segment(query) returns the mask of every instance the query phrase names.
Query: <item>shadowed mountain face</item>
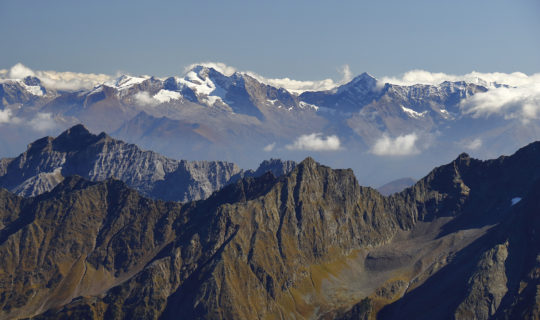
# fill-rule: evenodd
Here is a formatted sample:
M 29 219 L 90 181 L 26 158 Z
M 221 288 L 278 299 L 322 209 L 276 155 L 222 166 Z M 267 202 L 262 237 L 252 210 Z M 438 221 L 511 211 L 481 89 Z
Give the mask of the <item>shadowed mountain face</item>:
M 508 318 L 534 319 L 538 315 L 539 253 L 540 143 L 533 143 L 510 156 L 482 162 L 463 154 L 449 164 L 435 169 L 413 186 L 389 197 L 359 185 L 351 170 L 333 170 L 307 158 L 287 174 L 277 178 L 271 172 L 256 178 L 247 177 L 227 186 L 207 199 L 182 205 L 146 199 L 120 181 L 89 182 L 79 177 L 66 178 L 51 191 L 34 198 L 21 198 L 4 190 L 0 192 L 0 257 L 0 319 L 31 317 L 41 318 L 172 319 L 183 317 L 192 319 L 319 318 L 367 319 L 377 316 L 383 319 Z
M 174 160 L 153 152 L 140 150 L 137 146 L 113 139 L 104 133 L 97 135 L 91 134 L 83 125 L 77 125 L 60 134 L 57 138 L 46 137 L 29 144 L 27 151 L 15 158 L 0 160 L 0 186 L 22 196 L 35 196 L 52 189 L 67 176 L 78 175 L 93 181 L 101 181 L 113 177 L 121 180 L 144 195 L 165 200 L 184 201 L 196 200 L 208 197 L 214 191 L 245 176 L 259 176 L 270 170 L 277 176 L 288 172 L 295 166 L 294 162 L 277 160 L 263 163 L 257 171 L 245 171 L 232 163 L 221 161 L 196 161 Z

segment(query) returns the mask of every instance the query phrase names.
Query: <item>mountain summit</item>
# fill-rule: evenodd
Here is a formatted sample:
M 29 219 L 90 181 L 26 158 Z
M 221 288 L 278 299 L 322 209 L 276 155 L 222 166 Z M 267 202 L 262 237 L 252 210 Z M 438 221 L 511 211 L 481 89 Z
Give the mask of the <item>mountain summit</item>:
M 510 156 L 482 162 L 463 154 L 447 165 L 436 168 L 413 186 L 387 198 L 373 189 L 360 186 L 351 170 L 334 170 L 307 158 L 281 178 L 268 173 L 256 178 L 246 177 L 228 185 L 205 200 L 183 204 L 162 202 L 144 198 L 121 181 L 112 178 L 101 182 L 89 182 L 78 176 L 65 179 L 50 192 L 35 198 L 22 198 L 0 189 L 0 255 L 7 258 L 0 261 L 0 318 L 66 318 L 173 319 L 179 316 L 194 319 L 312 318 L 365 319 L 412 319 L 471 318 L 534 319 L 538 313 L 538 257 L 540 250 L 538 203 L 540 172 L 538 143 L 533 143 Z
M 184 202 L 208 197 L 214 191 L 245 176 L 257 176 L 269 171 L 279 174 L 287 173 L 294 167 L 294 163 L 277 160 L 263 163 L 257 171 L 244 171 L 234 164 L 221 161 L 190 161 L 170 159 L 151 151 L 143 151 L 135 145 L 116 140 L 104 133 L 97 135 L 93 134 L 84 126 L 79 124 L 68 129 L 55 138 L 45 137 L 30 144 L 27 150 L 16 158 L 0 160 L 0 186 L 23 196 L 35 196 L 51 190 L 66 177 L 77 175 L 93 181 L 101 181 L 111 178 L 119 179 L 148 197 Z
M 104 82 L 92 78 L 80 79 L 82 83 L 95 83 L 94 87 L 69 90 L 54 88 L 53 80 L 36 78 L 0 80 L 0 135 L 13 138 L 0 140 L 1 156 L 13 156 L 21 153 L 20 146 L 45 134 L 54 135 L 78 123 L 82 123 L 93 132 L 106 132 L 114 137 L 176 159 L 217 159 L 235 163 L 243 167 L 254 167 L 268 157 L 301 159 L 309 155 L 306 151 L 323 152 L 328 164 L 353 168 L 360 180 L 370 185 L 379 185 L 400 176 L 406 170 L 411 177 L 418 177 L 436 164 L 443 163 L 464 149 L 481 158 L 510 153 L 522 145 L 540 138 L 540 122 L 527 116 L 527 102 L 520 97 L 529 95 L 527 87 L 513 86 L 468 76 L 467 81 L 451 76 L 435 84 L 418 84 L 413 82 L 387 83 L 366 73 L 361 74 L 346 83 L 337 84 L 333 81 L 297 81 L 289 79 L 268 79 L 249 72 L 242 72 L 217 64 L 198 64 L 190 67 L 183 75 L 163 77 L 125 75 Z M 501 108 L 490 105 L 504 103 L 498 96 L 512 94 L 519 102 Z M 320 142 L 329 137 L 338 139 L 340 148 L 326 148 Z M 385 162 L 397 157 L 401 159 L 384 168 Z M 380 172 L 377 176 L 370 173 L 374 170 Z

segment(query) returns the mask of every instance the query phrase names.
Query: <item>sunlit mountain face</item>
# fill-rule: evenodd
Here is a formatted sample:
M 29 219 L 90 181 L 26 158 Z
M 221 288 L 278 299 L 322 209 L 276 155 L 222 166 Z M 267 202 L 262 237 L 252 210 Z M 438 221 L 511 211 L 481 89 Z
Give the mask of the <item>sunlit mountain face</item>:
M 475 73 L 459 76 L 413 71 L 400 78 L 375 78 L 366 73 L 342 82 L 295 81 L 288 79 L 268 79 L 251 72 L 241 72 L 222 64 L 191 65 L 183 75 L 160 78 L 149 76 L 78 74 L 33 71 L 21 65 L 14 66 L 10 72 L 4 72 L 0 81 L 0 135 L 11 138 L 0 140 L 0 156 L 13 157 L 24 151 L 26 144 L 45 135 L 56 135 L 79 122 L 95 133 L 104 131 L 112 136 L 175 159 L 198 160 L 221 160 L 233 162 L 243 168 L 255 168 L 264 159 L 277 158 L 299 160 L 311 155 L 323 163 L 337 167 L 352 168 L 362 184 L 376 186 L 401 177 L 418 178 L 433 166 L 449 161 L 459 152 L 466 151 L 479 158 L 487 158 L 510 153 L 520 146 L 540 138 L 540 129 L 537 117 L 539 76 L 526 74 Z M 21 78 L 10 79 L 11 74 Z

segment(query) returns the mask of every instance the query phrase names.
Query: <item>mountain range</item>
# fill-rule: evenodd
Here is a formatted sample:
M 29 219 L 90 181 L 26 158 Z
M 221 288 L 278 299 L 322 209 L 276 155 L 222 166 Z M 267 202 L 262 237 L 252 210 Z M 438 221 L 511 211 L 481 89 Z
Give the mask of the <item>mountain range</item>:
M 401 177 L 404 171 L 416 179 L 432 167 L 449 161 L 456 154 L 466 149 L 482 159 L 510 153 L 520 146 L 540 138 L 540 126 L 535 117 L 520 118 L 511 113 L 484 116 L 473 102 L 479 97 L 498 97 L 502 90 L 517 90 L 521 88 L 478 78 L 465 81 L 443 81 L 438 84 L 416 84 L 410 85 L 387 83 L 364 73 L 347 82 L 327 90 L 307 91 L 289 89 L 247 72 L 231 72 L 213 65 L 193 65 L 183 76 L 163 77 L 122 75 L 89 88 L 61 89 L 46 85 L 33 75 L 22 79 L 0 79 L 0 135 L 13 138 L 0 140 L 1 157 L 12 157 L 22 152 L 21 145 L 45 134 L 55 135 L 76 124 L 82 123 L 93 132 L 109 132 L 111 136 L 176 159 L 197 160 L 221 160 L 233 162 L 244 168 L 250 168 L 271 157 L 298 160 L 315 152 L 322 161 L 337 167 L 351 167 L 364 185 L 379 185 Z
M 219 189 L 244 177 L 264 175 L 268 170 L 277 176 L 287 173 L 293 169 L 296 163 L 292 161 L 283 161 L 276 159 L 263 161 L 257 170 L 242 170 L 236 164 L 222 161 L 191 161 L 171 159 L 151 151 L 144 151 L 135 145 L 114 139 L 103 132 L 98 135 L 92 134 L 82 125 L 76 125 L 55 138 L 47 137 L 39 139 L 28 145 L 28 149 L 15 158 L 4 158 L 0 160 L 0 186 L 22 196 L 35 196 L 51 190 L 68 176 L 77 175 L 92 181 L 101 181 L 111 178 L 119 179 L 145 196 L 165 200 L 186 202 L 206 198 Z
M 450 163 L 436 168 L 409 188 L 387 197 L 371 188 L 361 186 L 350 169 L 330 169 L 309 157 L 278 177 L 269 171 L 257 177 L 242 177 L 199 201 L 180 203 L 147 198 L 112 176 L 102 181 L 90 181 L 78 175 L 65 175 L 52 190 L 33 197 L 21 197 L 4 189 L 0 189 L 0 319 L 33 317 L 37 319 L 99 318 L 114 319 L 171 319 L 181 317 L 193 319 L 313 318 L 360 319 L 537 319 L 540 312 L 540 263 L 540 205 L 540 142 L 534 142 L 510 155 L 487 161 L 476 160 L 463 152 Z M 52 159 L 64 157 L 60 146 L 70 147 L 68 136 L 77 136 L 82 150 L 91 150 L 103 145 L 120 145 L 104 134 L 92 136 L 81 126 L 76 126 L 58 137 L 39 140 L 41 147 L 32 144 L 26 154 L 27 161 L 2 160 L 1 172 L 10 172 L 16 162 L 28 166 L 35 159 Z M 77 152 L 68 152 L 63 172 L 73 165 Z

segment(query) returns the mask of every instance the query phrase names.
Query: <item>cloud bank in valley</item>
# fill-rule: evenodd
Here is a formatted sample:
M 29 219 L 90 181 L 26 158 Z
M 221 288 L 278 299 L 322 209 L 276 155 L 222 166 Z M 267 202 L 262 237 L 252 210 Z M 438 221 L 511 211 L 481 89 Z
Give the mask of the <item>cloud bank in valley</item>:
M 484 93 L 479 93 L 462 101 L 460 105 L 464 113 L 476 117 L 488 117 L 492 115 L 498 115 L 508 119 L 518 119 L 524 122 L 539 119 L 540 115 L 540 74 L 536 78 L 537 82 L 530 83 L 519 87 L 504 87 L 494 88 Z
M 148 92 L 142 91 L 141 92 L 137 92 L 133 97 L 138 104 L 148 106 L 154 106 L 160 103 L 159 102 L 159 101 L 152 97 Z
M 5 123 L 9 123 L 14 121 L 11 110 L 9 109 L 3 109 L 5 110 L 0 110 L 0 124 Z
M 383 134 L 380 138 L 376 140 L 370 151 L 373 154 L 380 156 L 404 156 L 418 154 L 420 151 L 416 144 L 419 138 L 416 133 L 409 133 L 411 134 L 402 135 L 392 138 L 387 134 Z
M 28 123 L 28 124 L 32 129 L 36 131 L 43 132 L 51 130 L 56 128 L 57 124 L 51 113 L 44 113 L 38 112 Z
M 341 149 L 341 143 L 337 135 L 331 135 L 324 137 L 322 133 L 313 133 L 299 136 L 293 143 L 285 146 L 286 149 L 291 150 L 319 151 L 336 151 Z

